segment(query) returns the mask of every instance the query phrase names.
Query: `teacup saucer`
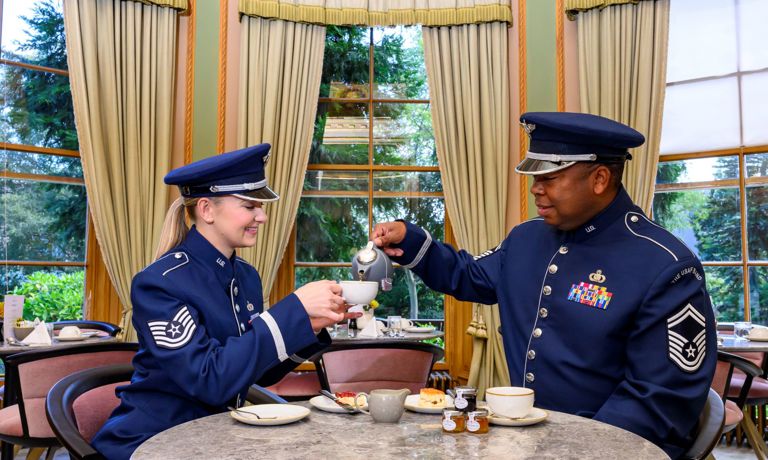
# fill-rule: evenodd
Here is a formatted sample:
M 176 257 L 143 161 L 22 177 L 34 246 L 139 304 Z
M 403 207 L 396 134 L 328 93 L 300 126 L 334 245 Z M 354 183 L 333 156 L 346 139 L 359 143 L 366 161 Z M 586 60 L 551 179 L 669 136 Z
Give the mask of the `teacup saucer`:
M 489 420 L 492 424 L 506 426 L 524 426 L 536 424 L 546 419 L 548 415 L 548 412 L 542 409 L 534 407 L 525 417 L 514 419 L 494 414 L 490 414 Z

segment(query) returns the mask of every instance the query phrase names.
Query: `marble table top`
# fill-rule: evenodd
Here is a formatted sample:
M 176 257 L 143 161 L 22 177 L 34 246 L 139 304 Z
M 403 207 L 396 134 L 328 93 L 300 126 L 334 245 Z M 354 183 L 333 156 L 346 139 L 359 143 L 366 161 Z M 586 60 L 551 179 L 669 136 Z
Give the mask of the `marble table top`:
M 718 335 L 718 349 L 727 352 L 768 352 L 768 342 L 750 340 L 742 338 L 738 338 L 732 335 Z
M 279 426 L 251 426 L 236 421 L 227 413 L 209 416 L 174 427 L 149 439 L 134 452 L 132 458 L 138 460 L 206 458 L 211 459 L 287 459 L 306 458 L 363 459 L 370 460 L 401 458 L 428 459 L 460 458 L 553 459 L 573 458 L 608 459 L 625 458 L 629 455 L 636 460 L 668 458 L 661 448 L 634 434 L 607 424 L 577 416 L 551 411 L 545 421 L 528 427 L 491 426 L 488 434 L 444 434 L 441 429 L 441 415 L 406 412 L 398 424 L 374 423 L 370 416 L 328 413 L 312 408 L 309 416 L 295 423 Z M 307 402 L 295 403 L 311 408 Z

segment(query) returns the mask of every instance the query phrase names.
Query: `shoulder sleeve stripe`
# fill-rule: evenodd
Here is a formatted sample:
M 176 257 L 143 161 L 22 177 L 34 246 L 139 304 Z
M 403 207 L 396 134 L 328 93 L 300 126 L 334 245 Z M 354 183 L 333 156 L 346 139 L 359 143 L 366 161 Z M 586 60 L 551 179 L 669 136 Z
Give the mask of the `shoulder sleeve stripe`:
M 269 312 L 263 312 L 259 317 L 266 325 L 272 334 L 275 345 L 277 351 L 278 359 L 282 362 L 290 358 L 287 354 L 285 344 L 279 326 Z
M 665 250 L 673 257 L 675 261 L 678 261 L 679 259 L 671 250 L 662 244 L 655 240 L 649 237 L 639 234 L 632 229 L 627 221 L 630 214 L 641 216 L 636 213 L 627 213 L 625 216 L 625 225 L 628 230 L 633 234 L 638 237 L 648 240 Z
M 183 256 L 183 260 L 179 259 L 181 262 L 177 265 L 170 268 L 163 272 L 162 275 L 164 276 L 168 273 L 188 263 L 189 261 L 187 254 L 182 252 L 177 252 L 176 255 L 180 254 Z

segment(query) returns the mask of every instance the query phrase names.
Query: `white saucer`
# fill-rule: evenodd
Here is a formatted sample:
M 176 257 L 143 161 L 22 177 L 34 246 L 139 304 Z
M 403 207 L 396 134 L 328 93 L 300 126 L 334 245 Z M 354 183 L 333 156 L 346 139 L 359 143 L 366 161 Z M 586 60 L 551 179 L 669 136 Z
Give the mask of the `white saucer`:
M 752 337 L 748 336 L 747 339 L 751 341 L 766 342 L 768 342 L 768 337 Z
M 446 408 L 454 409 L 453 398 L 447 394 L 445 398 L 445 403 L 441 406 L 433 406 L 427 407 L 419 405 L 419 394 L 411 395 L 406 397 L 405 408 L 414 412 L 433 414 L 442 414 L 442 411 Z
M 404 329 L 404 331 L 412 333 L 429 333 L 434 332 L 436 328 L 433 326 L 425 326 L 421 327 L 413 326 L 412 327 L 408 327 Z
M 342 407 L 326 396 L 319 395 L 310 399 L 309 401 L 312 406 L 320 410 L 328 412 L 337 413 L 348 414 L 353 412 L 349 411 Z M 367 410 L 367 404 L 361 407 Z
M 85 340 L 89 337 L 88 336 L 82 335 L 78 336 L 74 336 L 66 337 L 56 336 L 56 339 L 60 341 L 81 341 Z
M 252 425 L 281 425 L 291 423 L 300 420 L 310 414 L 310 410 L 306 407 L 288 404 L 265 404 L 261 405 L 255 405 L 243 407 L 238 410 L 257 414 L 261 417 L 271 417 L 261 419 L 235 411 L 230 411 L 230 415 L 235 419 L 240 422 Z
M 524 426 L 536 424 L 546 419 L 548 415 L 548 411 L 534 407 L 527 415 L 521 418 L 515 419 L 510 418 L 498 415 L 490 414 L 489 420 L 492 424 L 506 426 Z

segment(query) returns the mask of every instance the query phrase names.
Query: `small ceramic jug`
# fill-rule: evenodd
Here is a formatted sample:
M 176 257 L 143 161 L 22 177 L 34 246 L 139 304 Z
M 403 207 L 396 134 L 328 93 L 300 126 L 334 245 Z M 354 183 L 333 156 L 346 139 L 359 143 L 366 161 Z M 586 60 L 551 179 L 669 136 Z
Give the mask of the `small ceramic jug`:
M 383 389 L 371 390 L 370 395 L 366 393 L 359 393 L 355 399 L 355 407 L 365 413 L 371 415 L 375 422 L 390 423 L 397 423 L 404 413 L 406 397 L 410 394 L 410 390 L 406 389 L 397 390 Z M 369 410 L 364 410 L 357 404 L 362 396 L 365 400 Z

